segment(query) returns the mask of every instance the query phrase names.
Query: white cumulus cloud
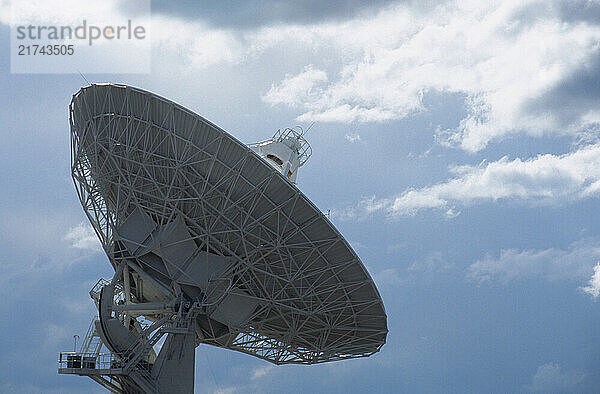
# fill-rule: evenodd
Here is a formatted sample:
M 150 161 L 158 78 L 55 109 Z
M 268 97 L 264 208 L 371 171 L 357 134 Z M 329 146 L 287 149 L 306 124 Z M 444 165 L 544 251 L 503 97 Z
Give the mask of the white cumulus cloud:
M 600 28 L 597 24 L 563 21 L 559 1 L 520 0 L 497 2 L 473 1 L 446 1 L 429 12 L 403 4 L 383 11 L 373 18 L 317 25 L 281 27 L 262 30 L 253 37 L 265 42 L 289 42 L 298 45 L 343 48 L 339 73 L 319 89 L 319 94 L 305 95 L 305 89 L 289 89 L 293 77 L 288 77 L 264 96 L 265 102 L 289 105 L 303 111 L 297 118 L 302 121 L 369 122 L 399 119 L 424 110 L 423 97 L 429 90 L 464 95 L 469 114 L 458 125 L 441 133 L 447 143 L 456 144 L 469 151 L 476 151 L 485 147 L 489 141 L 520 132 L 536 136 L 547 133 L 578 133 L 599 119 L 585 106 L 575 106 L 568 116 L 545 105 L 543 95 L 568 79 L 580 68 L 592 65 L 599 50 Z M 284 90 L 296 96 L 282 96 L 277 93 Z M 301 80 L 307 76 L 305 69 L 298 76 Z
M 594 268 L 594 272 L 592 276 L 589 281 L 589 285 L 580 288 L 585 292 L 591 295 L 596 300 L 600 295 L 600 261 Z
M 199 20 L 189 21 L 173 15 L 157 14 L 152 17 L 152 44 L 162 54 L 153 67 L 182 71 L 196 72 L 215 65 L 237 64 L 257 60 L 273 61 L 272 56 L 288 56 L 304 64 L 267 87 L 262 99 L 270 105 L 285 105 L 298 110 L 298 121 L 345 122 L 378 122 L 399 119 L 427 110 L 424 98 L 430 91 L 463 97 L 468 112 L 457 124 L 439 125 L 438 140 L 471 151 L 481 150 L 490 142 L 517 133 L 532 135 L 581 135 L 600 128 L 600 113 L 596 107 L 597 96 L 579 94 L 582 88 L 596 82 L 600 51 L 600 24 L 590 20 L 569 19 L 564 13 L 564 4 L 558 0 L 511 0 L 500 2 L 484 2 L 473 0 L 443 2 L 426 10 L 409 2 L 382 8 L 379 13 L 358 16 L 348 20 L 280 24 L 251 28 L 217 28 Z M 87 11 L 113 18 L 125 14 L 113 2 L 72 6 L 74 0 L 56 8 L 55 2 L 35 0 L 32 6 L 22 6 L 18 18 L 33 18 L 40 22 L 78 22 Z M 0 0 L 0 23 L 12 24 L 7 1 Z M 597 1 L 587 1 L 588 7 L 600 7 Z
M 589 275 L 592 266 L 600 257 L 600 240 L 594 239 L 584 239 L 572 243 L 567 250 L 552 248 L 540 250 L 533 249 L 521 250 L 512 249 L 502 250 L 498 258 L 488 255 L 471 265 L 468 269 L 467 278 L 473 280 L 481 282 L 497 280 L 504 283 L 515 280 L 534 278 L 539 278 L 550 281 L 563 280 L 579 280 Z
M 272 365 L 265 365 L 267 366 L 257 367 L 253 372 L 251 378 L 253 380 L 259 379 L 265 376 L 271 372 L 274 368 Z
M 457 166 L 450 169 L 455 177 L 443 182 L 422 188 L 408 189 L 393 198 L 381 198 L 371 197 L 344 211 L 334 211 L 335 216 L 343 219 L 359 217 L 378 212 L 384 212 L 392 216 L 412 216 L 424 209 L 441 209 L 446 213 L 446 217 L 451 218 L 457 215 L 456 205 L 466 205 L 489 201 L 495 201 L 505 199 L 533 202 L 558 203 L 580 200 L 597 195 L 600 190 L 600 145 L 596 144 L 562 155 L 546 154 L 524 160 L 519 158 L 511 159 L 504 157 L 497 161 L 483 163 L 477 166 Z
M 89 224 L 83 222 L 78 225 L 71 228 L 65 236 L 65 240 L 67 240 L 72 248 L 92 251 L 97 252 L 102 250 L 100 243 L 97 236 L 92 229 Z
M 538 367 L 537 371 L 532 378 L 532 383 L 529 389 L 533 391 L 549 393 L 552 392 L 572 392 L 577 385 L 582 382 L 585 377 L 585 374 L 579 372 L 569 371 L 563 371 L 559 364 L 553 363 L 548 363 Z
M 270 90 L 263 96 L 263 100 L 270 104 L 276 104 L 283 103 L 289 105 L 299 105 L 309 100 L 313 100 L 322 94 L 318 88 L 319 84 L 327 82 L 327 76 L 325 72 L 314 68 L 311 64 L 305 67 L 301 73 L 294 76 L 288 75 L 278 86 L 272 86 Z
M 355 133 L 347 133 L 349 134 L 345 134 L 345 139 L 348 141 L 352 143 L 354 143 L 362 141 L 361 137 L 359 134 Z

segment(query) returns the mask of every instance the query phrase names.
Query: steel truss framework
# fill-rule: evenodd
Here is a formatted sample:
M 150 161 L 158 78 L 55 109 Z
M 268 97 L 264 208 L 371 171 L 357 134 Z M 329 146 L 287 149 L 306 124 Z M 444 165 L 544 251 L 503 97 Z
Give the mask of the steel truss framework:
M 183 221 L 196 248 L 195 256 L 202 251 L 229 258 L 234 262 L 219 276 L 228 283 L 226 291 L 235 290 L 257 305 L 242 323 L 226 325 L 226 333 L 216 334 L 209 329 L 197 329 L 197 341 L 250 354 L 277 364 L 295 363 L 309 364 L 370 355 L 378 351 L 385 342 L 387 327 L 384 305 L 372 279 L 353 250 L 329 221 L 299 190 L 252 151 L 218 127 L 181 106 L 143 90 L 121 85 L 106 84 L 85 87 L 74 96 L 70 108 L 72 174 L 80 201 L 115 270 L 124 261 L 145 270 L 172 291 L 178 285 L 173 276 L 165 278 L 148 267 L 142 258 L 128 254 L 118 236 L 119 228 L 134 210 L 140 209 L 158 226 L 166 226 L 178 219 Z M 207 294 L 198 290 L 198 297 L 204 297 L 204 313 L 209 317 L 216 306 L 206 302 Z M 169 272 L 173 272 L 172 264 L 164 260 Z

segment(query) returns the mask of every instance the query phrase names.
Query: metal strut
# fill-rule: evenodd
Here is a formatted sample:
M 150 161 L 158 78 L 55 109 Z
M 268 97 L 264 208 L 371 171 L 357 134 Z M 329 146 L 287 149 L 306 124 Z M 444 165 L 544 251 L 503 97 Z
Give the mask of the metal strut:
M 123 290 L 129 287 L 124 280 L 129 273 L 124 261 L 117 269 L 111 282 L 100 282 L 103 287 L 95 286 L 91 294 L 98 306 L 99 318 L 93 321 L 80 351 L 61 353 L 59 361 L 59 373 L 87 376 L 114 393 L 193 393 L 194 387 L 195 347 L 196 343 L 195 320 L 202 306 L 183 301 L 178 288 L 168 294 L 172 299 L 166 302 L 136 303 L 132 301 L 131 294 L 123 296 Z M 153 316 L 154 321 L 142 328 L 136 318 L 141 314 Z M 165 334 L 167 337 L 157 357 L 152 348 Z M 94 336 L 100 344 L 93 352 L 89 352 Z M 109 350 L 110 354 L 100 354 L 99 349 L 103 345 Z

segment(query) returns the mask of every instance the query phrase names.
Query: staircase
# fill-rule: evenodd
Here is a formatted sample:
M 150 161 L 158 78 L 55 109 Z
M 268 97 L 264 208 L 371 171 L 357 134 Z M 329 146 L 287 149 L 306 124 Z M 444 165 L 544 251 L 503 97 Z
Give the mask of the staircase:
M 102 342 L 96 330 L 96 322 L 100 320 L 98 318 L 94 318 L 91 322 L 88 329 L 85 337 L 83 341 L 79 352 L 85 354 L 98 355 L 102 346 Z

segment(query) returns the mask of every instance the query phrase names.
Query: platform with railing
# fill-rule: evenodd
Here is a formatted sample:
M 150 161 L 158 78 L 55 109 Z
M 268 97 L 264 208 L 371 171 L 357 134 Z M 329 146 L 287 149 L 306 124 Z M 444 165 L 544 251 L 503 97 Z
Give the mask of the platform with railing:
M 298 146 L 297 151 L 299 163 L 299 167 L 303 165 L 312 155 L 312 148 L 304 136 L 308 130 L 304 131 L 300 125 L 283 129 L 278 129 L 270 139 L 248 144 L 251 148 L 275 142 L 280 142 L 290 138 L 298 141 Z
M 102 375 L 118 375 L 122 373 L 122 369 L 119 361 L 116 360 L 111 353 L 103 354 L 72 352 L 61 352 L 59 356 L 58 365 L 58 372 L 61 374 L 66 374 L 89 375 L 93 374 Z

